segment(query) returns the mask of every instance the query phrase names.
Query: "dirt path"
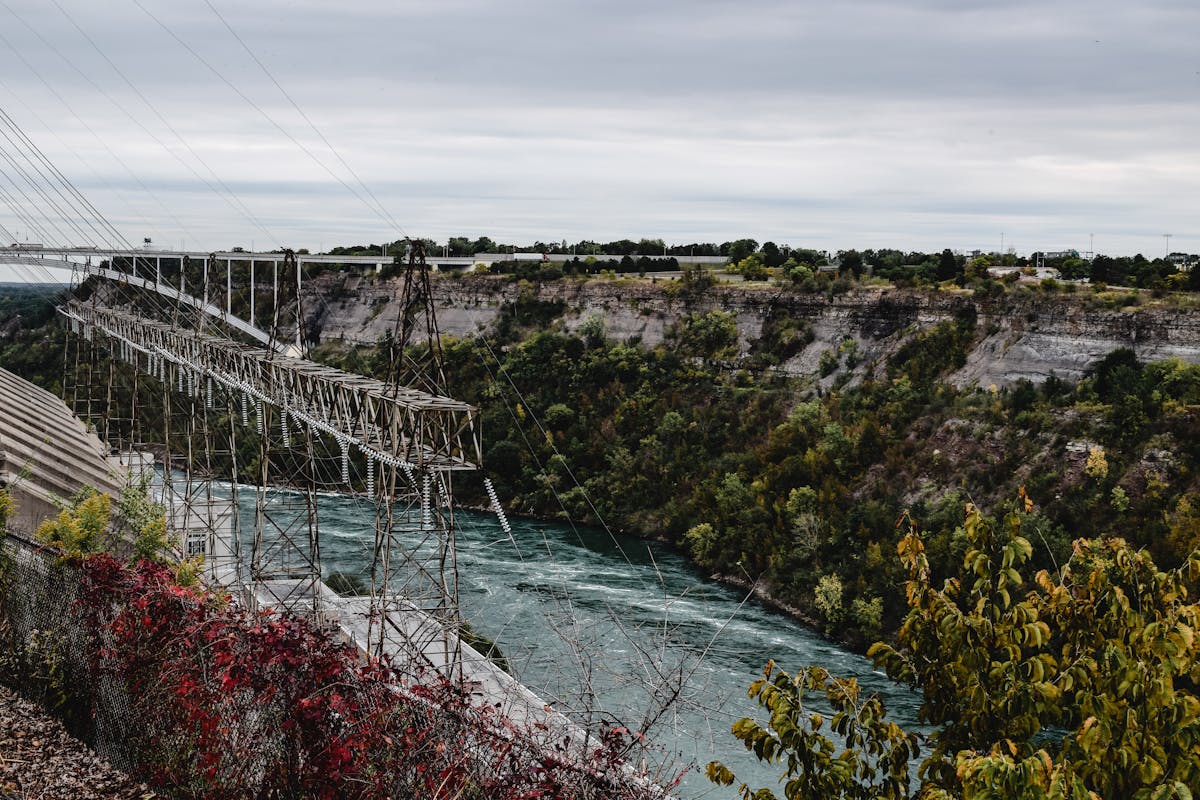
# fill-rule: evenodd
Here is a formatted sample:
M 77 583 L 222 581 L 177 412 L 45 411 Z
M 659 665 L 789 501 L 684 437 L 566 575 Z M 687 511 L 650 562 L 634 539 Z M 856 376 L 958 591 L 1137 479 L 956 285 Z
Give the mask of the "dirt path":
M 69 735 L 58 721 L 50 717 L 38 706 L 18 697 L 6 687 L 0 687 L 0 800 L 143 800 L 157 795 L 113 768 L 85 745 Z

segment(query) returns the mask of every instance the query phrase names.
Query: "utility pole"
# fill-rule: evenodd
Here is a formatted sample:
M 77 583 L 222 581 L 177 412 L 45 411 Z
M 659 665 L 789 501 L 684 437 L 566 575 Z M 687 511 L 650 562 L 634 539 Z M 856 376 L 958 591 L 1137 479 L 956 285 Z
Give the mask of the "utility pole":
M 1173 234 L 1165 233 L 1163 235 L 1166 243 L 1165 250 L 1165 257 L 1169 257 L 1170 253 L 1170 247 L 1169 243 L 1172 235 Z

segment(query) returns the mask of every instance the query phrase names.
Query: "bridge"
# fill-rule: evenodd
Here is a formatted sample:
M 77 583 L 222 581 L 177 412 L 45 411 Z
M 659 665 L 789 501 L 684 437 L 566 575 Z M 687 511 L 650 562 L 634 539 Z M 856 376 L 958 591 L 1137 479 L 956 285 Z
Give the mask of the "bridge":
M 2 110 L 0 121 L 12 131 L 1 146 L 0 203 L 20 228 L 47 244 L 0 245 L 0 263 L 26 268 L 45 278 L 69 272 L 74 292 L 57 310 L 69 332 L 64 362 L 63 402 L 87 427 L 73 426 L 71 441 L 102 442 L 105 449 L 88 462 L 116 463 L 115 475 L 152 475 L 180 558 L 203 556 L 206 578 L 252 607 L 287 610 L 336 628 L 365 655 L 386 657 L 416 680 L 432 669 L 507 712 L 510 718 L 546 730 L 547 740 L 587 748 L 588 737 L 463 641 L 458 595 L 455 482 L 482 471 L 482 447 L 479 409 L 449 396 L 442 367 L 440 338 L 430 290 L 430 272 L 498 261 L 545 258 L 539 252 L 460 256 L 414 253 L 401 264 L 386 255 L 317 255 L 284 249 L 267 252 L 163 250 L 134 247 L 59 171 Z M 305 276 L 331 267 L 375 273 L 390 265 L 400 266 L 398 307 L 381 374 L 368 378 L 316 363 L 307 357 Z M 329 491 L 355 496 L 372 507 L 374 524 L 361 533 L 371 557 L 364 583 L 352 597 L 339 597 L 323 581 L 321 516 L 316 497 Z M 485 477 L 481 484 L 506 533 L 510 531 L 494 489 Z M 20 417 L 25 428 L 37 427 L 39 414 L 26 408 Z M 17 242 L 10 229 L 0 223 L 0 241 Z M 39 448 L 39 459 L 53 461 L 54 446 Z M 2 386 L 0 402 L 15 394 Z M 43 419 L 61 419 L 58 407 Z
M 376 653 L 403 651 L 406 657 L 453 673 L 461 662 L 456 575 L 453 569 L 453 474 L 478 471 L 482 461 L 477 409 L 445 395 L 435 317 L 428 301 L 430 264 L 413 259 L 405 265 L 401 291 L 407 300 L 397 321 L 390 373 L 384 381 L 347 373 L 304 359 L 304 270 L 313 263 L 376 271 L 393 260 L 377 257 L 231 252 L 150 251 L 127 248 L 17 246 L 0 249 L 0 263 L 71 270 L 75 285 L 89 287 L 88 300 L 72 299 L 58 309 L 72 333 L 66 391 L 72 408 L 131 463 L 145 461 L 135 453 L 160 452 L 161 496 L 180 539 L 181 555 L 206 555 L 211 578 L 241 591 L 251 602 L 280 606 L 321 617 L 337 604 L 323 588 L 317 491 L 363 492 L 377 507 L 371 580 L 363 616 L 369 623 L 357 635 L 364 649 Z M 422 614 L 423 624 L 396 624 L 389 611 Z M 243 531 L 239 506 L 253 504 L 253 523 Z M 240 460 L 253 453 L 255 475 Z

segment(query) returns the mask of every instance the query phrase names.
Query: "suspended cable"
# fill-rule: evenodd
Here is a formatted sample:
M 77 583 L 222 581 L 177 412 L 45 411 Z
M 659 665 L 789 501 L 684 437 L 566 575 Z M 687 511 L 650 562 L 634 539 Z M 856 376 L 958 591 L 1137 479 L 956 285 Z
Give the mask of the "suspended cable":
M 317 136 L 342 167 L 351 175 L 356 183 L 373 203 L 365 204 L 401 234 L 407 236 L 403 228 L 386 209 L 378 198 L 364 182 L 290 94 L 279 82 L 271 72 L 213 4 L 210 0 L 204 0 L 205 3 L 238 43 Z
M 4 176 L 9 180 L 11 188 L 18 193 L 28 206 L 36 210 L 48 227 L 58 238 L 50 237 L 54 243 L 69 243 L 71 238 L 69 234 L 65 234 L 63 230 L 55 220 L 54 215 L 42 207 L 38 203 L 18 182 L 9 172 Z M 40 196 L 43 201 L 47 201 L 64 223 L 71 225 L 66 216 L 53 202 L 48 200 L 45 193 L 29 174 L 6 149 L 0 146 L 0 156 L 36 195 Z M 81 233 L 82 229 L 75 226 L 76 231 Z
M 185 49 L 222 82 L 259 113 L 266 121 L 300 150 L 314 163 L 374 212 L 379 213 L 357 190 L 329 167 L 273 117 L 162 21 L 150 11 L 138 0 L 131 1 L 181 46 Z
M 72 229 L 75 233 L 86 239 L 87 235 L 81 224 L 76 222 L 76 218 L 65 211 L 54 198 L 50 196 L 41 182 L 35 183 L 25 169 L 17 165 L 7 152 L 0 148 L 0 155 L 17 169 L 35 189 L 39 196 L 52 207 L 66 225 Z M 59 187 L 49 180 L 45 180 L 45 173 L 30 157 L 30 149 L 23 146 L 19 139 L 15 142 L 9 131 L 9 125 L 0 125 L 0 136 L 11 145 L 15 150 L 23 155 L 29 164 L 48 187 L 54 191 L 65 204 L 72 205 L 73 201 L 65 197 Z M 0 122 L 6 122 L 7 117 L 0 117 Z M 66 241 L 70 241 L 70 236 L 64 237 Z M 83 224 L 91 224 L 83 220 Z
M 96 169 L 90 160 L 80 157 L 73 147 L 67 144 L 59 134 L 56 126 L 49 124 L 0 79 L 0 90 L 6 91 L 14 101 L 20 104 L 26 114 L 36 122 L 55 139 L 62 151 L 72 153 L 80 164 L 90 172 L 93 177 L 126 206 L 132 205 L 124 192 Z M 159 240 L 167 240 L 160 228 L 143 213 L 137 213 L 138 221 L 142 229 L 151 231 Z M 186 229 L 181 225 L 180 229 L 192 240 L 196 247 L 200 247 L 198 240 Z M 157 196 L 148 193 L 165 211 L 169 211 Z
M 181 230 L 185 229 L 170 210 L 142 180 L 134 170 L 110 148 L 103 138 L 77 113 L 69 102 L 43 77 L 38 69 L 29 62 L 20 51 L 15 48 L 0 29 L 0 42 L 7 46 L 46 89 L 53 96 L 63 105 L 71 115 L 109 154 L 131 177 L 146 194 L 154 198 L 163 209 L 165 213 L 179 225 Z
M 0 121 L 14 132 L 29 150 L 35 154 L 39 160 L 68 192 L 74 199 L 98 224 L 101 229 L 110 233 L 114 241 L 128 244 L 120 233 L 92 204 L 53 163 L 4 110 L 0 108 Z M 71 203 L 67 198 L 63 198 L 66 202 Z
M 170 148 L 135 115 L 101 86 L 88 74 L 76 65 L 70 57 L 62 53 L 56 46 L 11 9 L 4 0 L 0 0 L 5 9 L 39 40 L 111 104 L 124 114 L 161 148 L 187 169 L 211 191 L 225 198 L 219 190 L 180 156 Z M 276 241 L 275 237 L 217 176 L 206 163 L 165 119 L 162 115 L 133 85 L 107 56 L 98 47 L 93 40 L 76 25 L 72 17 L 56 2 L 58 8 L 102 57 L 133 90 L 152 112 L 176 137 L 184 146 L 212 175 L 231 201 L 235 210 L 242 214 L 271 241 Z
M 482 342 L 496 364 L 498 373 L 503 376 L 532 420 L 544 439 L 548 443 L 554 454 L 560 457 L 569 477 L 578 488 L 600 525 L 604 529 L 614 546 L 626 562 L 632 567 L 632 563 L 612 531 L 591 500 L 588 494 L 571 469 L 568 463 L 553 443 L 553 439 L 548 433 L 534 414 L 524 396 L 512 380 L 504 366 L 487 341 L 486 337 L 480 336 L 476 339 Z M 544 467 L 538 458 L 523 430 L 518 423 L 518 427 L 540 469 L 544 472 Z M 563 511 L 567 510 L 556 489 L 551 484 L 550 488 Z M 495 381 L 495 375 L 485 361 L 484 366 Z M 509 409 L 516 423 L 516 415 Z M 574 522 L 571 521 L 572 528 L 575 529 Z

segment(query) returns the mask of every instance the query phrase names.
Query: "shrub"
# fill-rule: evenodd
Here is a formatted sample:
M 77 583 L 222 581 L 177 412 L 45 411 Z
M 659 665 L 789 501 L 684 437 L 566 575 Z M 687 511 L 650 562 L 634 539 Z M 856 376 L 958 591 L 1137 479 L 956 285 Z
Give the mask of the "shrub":
M 86 486 L 55 519 L 48 519 L 41 524 L 34 535 L 37 540 L 70 555 L 77 555 L 97 552 L 104 547 L 103 538 L 109 524 L 112 508 L 111 498 L 106 494 L 99 493 L 94 489 Z
M 7 525 L 8 518 L 15 512 L 16 506 L 15 502 L 7 490 L 0 488 L 0 531 L 5 530 Z
M 74 560 L 83 577 L 78 602 L 81 621 L 90 638 L 89 660 L 110 700 L 105 710 L 121 709 L 119 750 L 138 778 L 183 798 L 238 797 L 382 798 L 389 797 L 485 797 L 499 800 L 577 796 L 634 798 L 654 796 L 652 788 L 635 786 L 622 766 L 621 751 L 635 739 L 622 730 L 608 730 L 587 753 L 560 739 L 553 745 L 501 715 L 494 706 L 473 703 L 470 693 L 435 674 L 404 680 L 384 662 L 361 660 L 355 648 L 295 616 L 241 610 L 222 597 L 178 586 L 168 568 L 146 560 L 131 568 L 104 554 Z M 113 707 L 114 691 L 124 698 Z
M 929 735 L 908 734 L 887 720 L 878 696 L 863 699 L 856 681 L 835 678 L 813 666 L 793 677 L 769 667 L 749 692 L 771 715 L 765 726 L 747 718 L 733 724 L 733 733 L 762 760 L 785 763 L 785 796 L 859 798 L 1022 798 L 1188 798 L 1200 781 L 1200 699 L 1196 692 L 1195 665 L 1200 655 L 1200 606 L 1188 598 L 1200 575 L 1200 551 L 1193 551 L 1178 569 L 1161 571 L 1146 552 L 1119 539 L 1075 540 L 1070 561 L 1053 573 L 1043 569 L 1026 579 L 1034 547 L 1020 532 L 1031 504 L 1021 503 L 1027 514 L 1009 513 L 1002 527 L 992 525 L 969 503 L 963 527 L 968 544 L 958 576 L 935 581 L 922 542 L 912 522 L 897 551 L 908 574 L 906 594 L 909 611 L 894 645 L 876 643 L 868 652 L 889 675 L 923 692 L 922 719 L 934 728 Z M 822 733 L 824 716 L 804 707 L 806 692 L 823 692 L 834 713 L 830 729 L 846 743 L 840 748 Z M 907 766 L 923 739 L 930 745 L 916 785 L 910 785 Z M 707 770 L 716 783 L 731 785 L 737 776 L 716 761 Z M 773 792 L 740 785 L 745 800 L 772 800 Z
M 819 579 L 815 591 L 814 604 L 824 620 L 830 625 L 836 624 L 842 617 L 844 612 L 843 603 L 843 585 L 841 579 L 834 573 L 823 576 Z

